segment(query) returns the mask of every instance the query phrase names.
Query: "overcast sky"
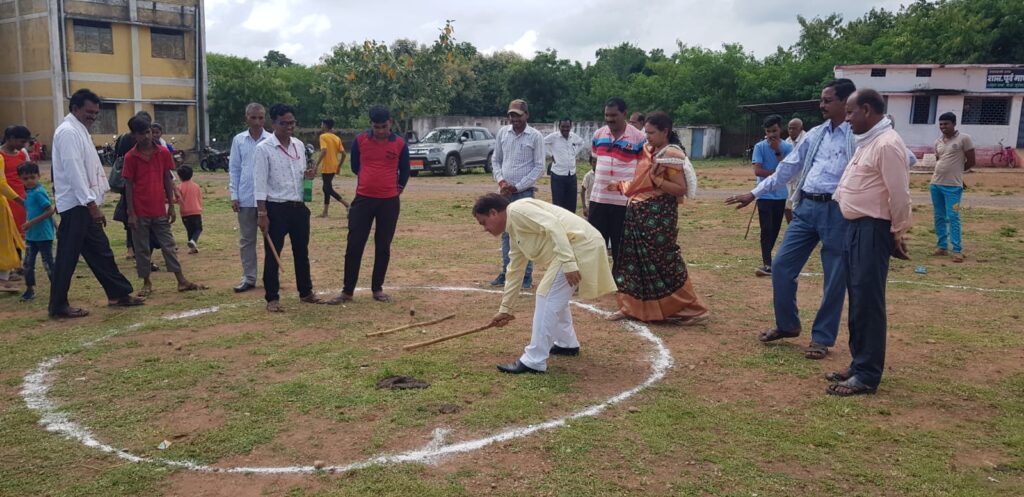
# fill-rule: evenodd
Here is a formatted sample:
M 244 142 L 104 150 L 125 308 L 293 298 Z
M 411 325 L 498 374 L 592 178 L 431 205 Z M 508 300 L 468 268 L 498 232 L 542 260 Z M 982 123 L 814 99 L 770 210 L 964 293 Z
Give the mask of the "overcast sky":
M 646 50 L 661 48 L 672 54 L 677 41 L 716 49 L 724 43 L 738 42 L 759 57 L 772 53 L 777 46 L 789 47 L 799 38 L 798 14 L 809 18 L 837 12 L 849 21 L 876 7 L 898 10 L 900 0 L 656 0 L 647 2 L 604 0 L 577 0 L 566 2 L 548 0 L 476 1 L 434 0 L 430 1 L 268 0 L 206 0 L 207 51 L 259 58 L 274 48 L 300 63 L 315 63 L 335 45 L 372 39 L 390 42 L 399 38 L 410 38 L 422 43 L 433 43 L 446 19 L 454 19 L 456 40 L 470 42 L 484 52 L 507 49 L 531 58 L 534 51 L 555 48 L 560 56 L 584 62 L 593 61 L 595 50 L 628 41 Z

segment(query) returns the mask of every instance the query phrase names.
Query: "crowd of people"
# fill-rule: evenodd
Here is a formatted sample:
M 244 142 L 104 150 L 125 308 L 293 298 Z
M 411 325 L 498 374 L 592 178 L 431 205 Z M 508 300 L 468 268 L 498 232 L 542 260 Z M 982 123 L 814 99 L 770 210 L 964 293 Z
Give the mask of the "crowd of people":
M 533 288 L 533 263 L 545 266 L 537 289 L 531 341 L 518 359 L 497 369 L 512 374 L 545 372 L 550 355 L 577 356 L 581 352 L 568 304 L 574 293 L 585 299 L 615 293 L 618 305 L 609 320 L 669 321 L 685 326 L 705 323 L 711 314 L 696 290 L 679 244 L 679 205 L 696 196 L 697 177 L 667 113 L 628 114 L 625 100 L 614 96 L 604 103 L 604 125 L 593 134 L 589 150 L 591 169 L 577 185 L 577 162 L 586 145 L 567 117 L 547 137 L 529 124 L 529 103 L 518 98 L 508 104 L 508 124 L 497 131 L 492 165 L 496 192 L 479 197 L 472 215 L 485 231 L 501 238 L 501 271 L 491 284 L 503 288 L 500 306 L 490 325 L 507 326 L 520 290 Z M 757 200 L 762 264 L 755 274 L 772 278 L 775 324 L 757 335 L 763 343 L 798 337 L 803 332 L 796 299 L 799 274 L 819 243 L 824 274 L 822 297 L 804 356 L 822 360 L 836 343 L 844 303 L 849 298 L 849 339 L 852 361 L 848 369 L 830 374 L 829 394 L 844 396 L 875 392 L 884 370 L 886 325 L 885 288 L 890 256 L 907 258 L 905 233 L 911 225 L 908 150 L 886 114 L 882 95 L 839 78 L 821 89 L 820 108 L 825 122 L 805 132 L 799 119 L 787 122 L 787 140 L 782 140 L 782 117 L 770 116 L 764 122 L 765 137 L 753 149 L 752 163 L 757 185 L 750 192 L 725 199 L 741 208 Z M 145 111 L 132 116 L 115 146 L 116 161 L 109 176 L 102 166 L 89 132 L 100 111 L 101 97 L 84 88 L 71 95 L 69 113 L 54 133 L 52 166 L 53 202 L 40 181 L 39 167 L 23 149 L 31 134 L 24 126 L 8 127 L 0 153 L 6 175 L 0 179 L 0 271 L 4 291 L 11 291 L 18 272 L 23 273 L 25 301 L 35 297 L 35 260 L 39 258 L 50 280 L 49 315 L 55 319 L 88 316 L 87 310 L 69 305 L 68 293 L 79 258 L 83 256 L 113 306 L 139 306 L 152 292 L 153 250 L 161 250 L 166 270 L 176 276 L 178 292 L 201 291 L 207 287 L 185 278 L 171 226 L 180 212 L 190 254 L 197 254 L 202 230 L 202 191 L 188 166 L 176 167 L 159 127 Z M 403 194 L 411 174 L 406 140 L 394 132 L 389 109 L 377 105 L 369 110 L 370 129 L 357 135 L 347 151 L 328 120 L 322 122 L 319 160 L 311 168 L 304 143 L 294 136 L 296 110 L 289 105 L 251 103 L 243 110 L 247 128 L 232 139 L 229 167 L 230 206 L 237 215 L 241 274 L 237 294 L 257 288 L 257 237 L 262 236 L 265 254 L 262 280 L 267 312 L 282 312 L 279 255 L 288 237 L 299 299 L 301 303 L 335 305 L 353 300 L 366 244 L 374 231 L 374 259 L 370 290 L 374 301 L 392 302 L 384 287 Z M 955 131 L 956 115 L 942 114 L 932 189 L 938 245 L 934 255 L 945 255 L 951 241 L 954 261 L 963 261 L 958 213 L 963 171 L 974 165 L 971 138 Z M 309 261 L 311 184 L 318 168 L 322 174 L 325 218 L 332 199 L 349 209 L 342 292 L 323 299 L 314 291 Z M 119 270 L 105 230 L 104 196 L 109 191 L 120 194 L 113 218 L 125 225 L 129 257 L 134 260 L 141 287 L 139 292 Z M 332 185 L 347 156 L 358 181 L 350 204 Z M 553 203 L 536 199 L 537 182 L 547 171 Z M 779 250 L 772 254 L 784 220 L 788 221 Z M 584 216 L 577 216 L 577 198 Z

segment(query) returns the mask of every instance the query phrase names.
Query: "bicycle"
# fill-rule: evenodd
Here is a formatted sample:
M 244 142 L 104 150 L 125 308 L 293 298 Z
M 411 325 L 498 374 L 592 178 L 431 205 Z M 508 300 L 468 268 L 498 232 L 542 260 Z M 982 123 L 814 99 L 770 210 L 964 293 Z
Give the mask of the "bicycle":
M 995 166 L 1000 166 L 1005 165 L 1010 168 L 1015 168 L 1017 165 L 1017 158 L 1015 148 L 1008 146 L 1003 147 L 1003 140 L 999 140 L 999 151 L 992 155 L 991 160 L 991 164 Z

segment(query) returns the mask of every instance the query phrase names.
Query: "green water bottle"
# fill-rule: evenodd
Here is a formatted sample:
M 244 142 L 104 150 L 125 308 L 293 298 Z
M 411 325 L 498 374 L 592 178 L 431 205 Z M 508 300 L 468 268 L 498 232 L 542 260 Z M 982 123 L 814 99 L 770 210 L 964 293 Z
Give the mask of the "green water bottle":
M 304 202 L 311 202 L 313 199 L 313 179 L 309 178 L 304 178 L 303 183 L 303 198 Z

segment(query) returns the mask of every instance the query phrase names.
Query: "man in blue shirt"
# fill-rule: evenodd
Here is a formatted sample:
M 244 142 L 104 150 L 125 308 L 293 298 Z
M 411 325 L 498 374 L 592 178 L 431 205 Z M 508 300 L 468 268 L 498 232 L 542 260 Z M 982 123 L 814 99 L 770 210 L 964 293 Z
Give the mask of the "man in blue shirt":
M 725 202 L 741 208 L 767 193 L 784 188 L 791 178 L 798 177 L 793 217 L 771 267 L 776 326 L 759 334 L 759 340 L 766 343 L 784 338 L 798 337 L 802 330 L 796 298 L 798 277 L 815 247 L 821 242 L 821 258 L 824 274 L 823 297 L 812 327 L 811 343 L 805 350 L 805 358 L 823 359 L 835 342 L 844 303 L 846 284 L 846 268 L 842 261 L 844 238 L 848 225 L 832 196 L 855 149 L 854 136 L 846 120 L 845 101 L 857 89 L 851 80 L 838 79 L 829 83 L 821 92 L 820 109 L 826 122 L 812 129 L 795 150 L 783 159 L 773 173 L 762 181 L 750 193 L 729 197 Z
M 780 231 L 788 197 L 788 187 L 784 187 L 763 193 L 757 200 L 757 208 L 759 215 L 761 254 L 763 265 L 754 272 L 758 276 L 771 276 L 772 251 Z M 752 155 L 753 169 L 758 185 L 773 174 L 781 160 L 791 152 L 793 147 L 781 139 L 781 116 L 772 114 L 762 122 L 766 137 L 755 145 Z
M 239 225 L 239 247 L 243 270 L 242 280 L 234 290 L 237 294 L 255 288 L 258 266 L 256 243 L 257 231 L 257 210 L 254 190 L 253 167 L 253 154 L 256 146 L 272 135 L 264 128 L 265 116 L 265 108 L 259 103 L 249 103 L 245 112 L 248 129 L 238 134 L 233 138 L 229 157 L 229 185 L 232 209 L 237 213 Z

